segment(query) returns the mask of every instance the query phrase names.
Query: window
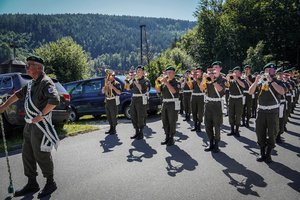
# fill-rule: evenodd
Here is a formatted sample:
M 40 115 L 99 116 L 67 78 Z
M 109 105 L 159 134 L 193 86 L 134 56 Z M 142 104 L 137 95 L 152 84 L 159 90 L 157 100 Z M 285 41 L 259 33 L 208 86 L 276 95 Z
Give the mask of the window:
M 3 76 L 5 77 L 1 77 L 0 80 L 0 89 L 12 89 L 13 87 L 13 82 L 11 77 Z
M 102 87 L 101 86 L 101 80 L 94 80 L 96 81 L 91 81 L 86 83 L 85 85 L 84 83 L 84 90 L 86 94 L 93 93 L 97 93 L 101 92 Z

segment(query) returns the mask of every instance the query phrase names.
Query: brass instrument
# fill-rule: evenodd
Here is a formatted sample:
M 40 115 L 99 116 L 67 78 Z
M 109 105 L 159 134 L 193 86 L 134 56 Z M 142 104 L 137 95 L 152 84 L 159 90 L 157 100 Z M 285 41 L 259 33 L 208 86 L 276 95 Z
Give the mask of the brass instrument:
M 260 88 L 264 91 L 268 91 L 269 89 L 268 78 L 267 80 L 268 73 L 266 73 L 262 75 L 259 81 L 259 83 L 263 86 Z
M 165 78 L 167 78 L 167 76 L 163 74 L 162 74 L 158 77 L 157 78 L 155 81 L 155 87 L 156 89 L 160 88 L 163 83 L 162 80 Z
M 105 69 L 106 76 L 105 81 L 104 89 L 106 97 L 107 97 L 111 98 L 113 94 L 111 87 L 110 89 L 108 83 L 109 82 L 111 81 L 111 76 L 115 73 L 109 69 Z
M 135 80 L 136 74 L 135 70 L 134 72 L 134 67 L 131 67 L 131 68 L 127 74 L 126 75 L 124 87 L 125 90 L 130 90 L 130 83 L 134 78 Z

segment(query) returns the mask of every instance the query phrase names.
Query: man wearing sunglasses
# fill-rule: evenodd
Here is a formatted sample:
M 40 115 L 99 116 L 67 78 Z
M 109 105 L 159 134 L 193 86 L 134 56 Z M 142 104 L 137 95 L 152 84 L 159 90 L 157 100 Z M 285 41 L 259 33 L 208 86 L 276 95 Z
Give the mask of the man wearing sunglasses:
M 32 81 L 29 81 L 29 83 L 14 94 L 0 107 L 0 113 L 3 113 L 10 105 L 19 100 L 25 100 L 24 106 L 26 114 L 25 117 L 26 124 L 23 131 L 24 143 L 23 141 L 22 156 L 24 169 L 24 173 L 28 178 L 28 182 L 21 190 L 17 190 L 14 195 L 15 197 L 19 196 L 23 196 L 29 193 L 34 193 L 40 190 L 39 185 L 36 180 L 37 172 L 37 163 L 41 169 L 43 176 L 47 179 L 46 184 L 42 191 L 39 193 L 38 198 L 41 198 L 54 192 L 57 188 L 56 184 L 53 177 L 53 163 L 51 155 L 51 151 L 52 147 L 57 148 L 59 140 L 56 132 L 52 124 L 52 111 L 59 103 L 59 98 L 58 93 L 52 80 L 44 73 L 44 62 L 42 58 L 35 56 L 31 56 L 27 58 L 26 73 L 32 77 Z

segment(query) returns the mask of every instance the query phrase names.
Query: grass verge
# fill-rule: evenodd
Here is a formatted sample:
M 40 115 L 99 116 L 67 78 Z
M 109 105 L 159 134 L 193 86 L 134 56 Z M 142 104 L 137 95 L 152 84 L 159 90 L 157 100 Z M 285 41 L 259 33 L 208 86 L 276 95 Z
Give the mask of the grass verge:
M 97 130 L 99 130 L 98 126 L 79 124 L 71 123 L 69 124 L 65 124 L 63 128 L 58 128 L 56 129 L 58 134 L 60 138 L 62 138 L 70 136 L 74 136 L 79 134 L 83 134 L 89 132 Z M 18 133 L 13 133 L 13 135 L 7 138 L 6 139 L 8 150 L 9 151 L 21 148 L 21 146 L 23 141 L 22 134 L 22 130 L 18 130 Z M 1 134 L 0 145 L 0 153 L 3 153 L 4 151 L 4 146 L 2 136 Z

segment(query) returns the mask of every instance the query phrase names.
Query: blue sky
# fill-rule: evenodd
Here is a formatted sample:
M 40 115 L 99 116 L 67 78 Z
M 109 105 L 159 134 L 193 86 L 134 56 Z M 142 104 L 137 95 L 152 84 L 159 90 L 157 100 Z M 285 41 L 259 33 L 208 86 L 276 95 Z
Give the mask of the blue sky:
M 195 11 L 198 4 L 199 0 L 0 0 L 0 14 L 9 13 L 23 13 L 30 14 L 37 13 L 46 14 L 69 13 L 94 13 L 114 15 L 146 16 L 147 17 L 162 17 L 167 18 L 188 20 L 192 21 L 196 21 L 196 19 L 193 15 L 194 10 Z

